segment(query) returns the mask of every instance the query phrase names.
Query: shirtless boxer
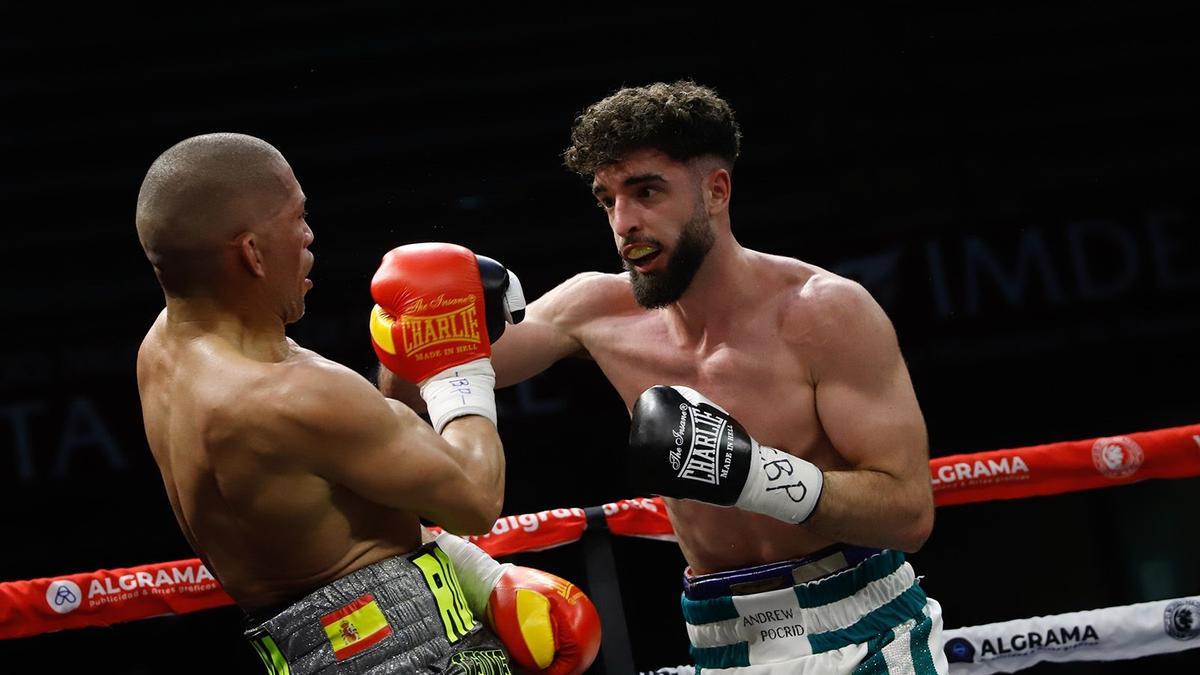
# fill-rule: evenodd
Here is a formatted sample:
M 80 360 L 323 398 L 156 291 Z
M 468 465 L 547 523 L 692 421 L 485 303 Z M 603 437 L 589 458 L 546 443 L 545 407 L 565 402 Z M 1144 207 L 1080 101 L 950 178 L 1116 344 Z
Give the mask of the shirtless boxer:
M 571 644 L 575 607 L 567 607 L 561 580 L 535 570 L 500 565 L 455 536 L 423 537 L 422 516 L 454 532 L 487 533 L 499 514 L 503 497 L 504 458 L 495 423 L 485 318 L 504 315 L 506 302 L 524 302 L 506 293 L 509 276 L 498 264 L 452 248 L 391 253 L 371 289 L 383 309 L 401 315 L 403 300 L 460 291 L 471 298 L 478 343 L 452 360 L 392 361 L 435 395 L 468 382 L 474 392 L 469 402 L 430 398 L 440 413 L 436 432 L 404 404 L 386 399 L 362 376 L 297 345 L 285 335 L 285 326 L 302 318 L 313 259 L 304 195 L 285 158 L 267 142 L 237 133 L 192 137 L 170 148 L 153 163 L 139 191 L 136 220 L 139 238 L 165 292 L 166 305 L 140 346 L 137 370 L 146 434 L 175 514 L 187 541 L 248 616 L 247 636 L 271 673 L 510 673 L 509 657 L 494 634 L 479 621 L 485 615 L 506 641 L 526 639 L 511 608 L 515 593 L 533 591 L 547 598 L 543 611 L 556 622 L 551 648 L 539 654 L 553 672 L 581 672 L 593 656 Z M 437 274 L 413 275 L 413 265 L 450 271 L 458 288 Z
M 916 551 L 931 533 L 933 514 L 925 426 L 891 323 L 862 286 L 802 261 L 749 250 L 739 245 L 730 228 L 731 175 L 741 136 L 729 105 L 704 86 L 681 82 L 624 89 L 587 109 L 575 122 L 565 163 L 587 179 L 608 219 L 626 274 L 578 274 L 529 305 L 524 322 L 505 333 L 492 354 L 499 387 L 525 380 L 569 355 L 593 358 L 617 390 L 633 415 L 630 458 L 644 489 L 663 495 L 688 566 L 682 608 L 697 665 L 707 673 L 945 672 L 939 605 L 924 595 L 902 553 Z M 404 387 L 384 376 L 382 390 L 402 395 Z

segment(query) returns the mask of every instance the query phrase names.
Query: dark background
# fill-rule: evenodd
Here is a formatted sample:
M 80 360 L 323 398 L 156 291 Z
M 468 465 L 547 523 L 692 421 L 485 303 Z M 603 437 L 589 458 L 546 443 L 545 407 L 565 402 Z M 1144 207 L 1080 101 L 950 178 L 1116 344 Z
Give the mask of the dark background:
M 0 579 L 15 580 L 188 557 L 143 438 L 134 378 L 134 351 L 163 301 L 136 239 L 132 213 L 140 180 L 156 155 L 188 135 L 234 130 L 266 138 L 287 156 L 308 196 L 317 259 L 306 317 L 290 331 L 300 343 L 369 375 L 374 363 L 366 332 L 369 278 L 386 249 L 413 241 L 449 239 L 499 259 L 519 272 L 531 299 L 578 271 L 618 269 L 609 230 L 583 184 L 560 165 L 573 115 L 620 86 L 689 77 L 716 88 L 734 106 L 746 138 L 735 175 L 734 232 L 745 246 L 804 259 L 863 281 L 893 318 L 925 413 L 933 456 L 1124 433 L 1197 422 L 1199 268 L 1194 20 L 1170 6 L 1069 4 L 1014 9 L 890 2 L 870 10 L 759 14 L 736 6 L 663 8 L 588 5 L 524 16 L 503 12 L 382 10 L 365 3 L 158 10 L 0 17 L 4 251 L 0 292 L 0 505 L 7 542 L 0 553 Z M 939 510 L 934 536 L 912 560 L 928 591 L 943 603 L 947 627 L 1200 594 L 1195 479 Z M 509 464 L 506 514 L 630 497 L 618 452 L 628 427 L 623 405 L 592 364 L 570 361 L 499 397 Z M 51 673 L 85 665 L 100 672 L 257 672 L 256 658 L 238 639 L 236 609 L 0 643 L 0 672 L 25 661 Z M 677 598 L 681 556 L 670 544 L 623 539 L 615 542 L 636 663 L 644 669 L 688 660 Z M 1111 673 L 1195 670 L 1200 652 L 1127 663 L 1041 666 L 1031 673 Z M 583 580 L 578 546 L 518 560 Z

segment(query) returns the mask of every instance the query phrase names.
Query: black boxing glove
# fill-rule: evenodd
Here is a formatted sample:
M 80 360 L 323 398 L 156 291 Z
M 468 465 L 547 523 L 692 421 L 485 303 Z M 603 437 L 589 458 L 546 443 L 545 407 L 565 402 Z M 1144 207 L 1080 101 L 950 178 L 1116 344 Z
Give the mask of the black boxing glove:
M 823 491 L 823 472 L 812 463 L 773 448 L 760 445 L 723 409 L 688 387 L 656 385 L 641 394 L 633 409 L 630 435 L 631 469 L 642 490 L 669 497 L 693 500 L 765 514 L 786 522 L 802 523 L 812 514 Z
M 504 332 L 507 323 L 516 324 L 523 319 L 526 303 L 520 281 L 514 273 L 495 260 L 482 255 L 475 255 L 483 290 L 486 325 L 490 342 L 495 343 Z

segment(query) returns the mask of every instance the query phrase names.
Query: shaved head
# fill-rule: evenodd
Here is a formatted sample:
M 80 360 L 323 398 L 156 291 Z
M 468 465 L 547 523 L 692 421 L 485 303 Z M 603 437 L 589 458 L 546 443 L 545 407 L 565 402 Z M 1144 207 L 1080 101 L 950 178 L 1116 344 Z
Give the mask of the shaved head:
M 169 294 L 184 295 L 201 290 L 219 271 L 222 250 L 243 232 L 257 232 L 264 224 L 272 221 L 286 205 L 294 179 L 290 167 L 280 152 L 263 140 L 247 135 L 231 133 L 213 133 L 189 138 L 171 147 L 153 162 L 142 184 L 137 201 L 136 222 L 139 239 L 164 288 Z

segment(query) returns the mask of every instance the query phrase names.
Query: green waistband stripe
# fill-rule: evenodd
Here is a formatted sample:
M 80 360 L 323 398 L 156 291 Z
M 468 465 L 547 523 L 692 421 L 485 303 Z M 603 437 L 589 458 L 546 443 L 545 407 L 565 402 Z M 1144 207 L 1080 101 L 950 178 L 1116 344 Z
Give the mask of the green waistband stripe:
M 911 619 L 919 621 L 925 618 L 922 611 L 926 603 L 926 596 L 922 589 L 915 584 L 893 600 L 868 613 L 855 623 L 846 628 L 810 635 L 808 641 L 814 654 L 838 649 L 851 644 L 863 643 Z
M 895 573 L 905 562 L 904 553 L 897 551 L 887 550 L 862 562 L 854 569 L 808 585 L 797 585 L 793 589 L 801 608 L 815 608 L 848 598 L 871 583 Z M 737 618 L 739 614 L 731 596 L 722 596 L 717 598 L 695 600 L 687 598 L 685 593 L 682 598 L 682 612 L 686 622 L 693 625 L 700 625 Z
M 693 625 L 699 625 L 737 618 L 739 614 L 731 596 L 724 596 L 712 599 L 691 600 L 684 595 L 682 599 L 682 613 L 686 622 Z
M 870 612 L 849 627 L 808 636 L 808 641 L 813 655 L 835 650 L 853 644 L 870 643 L 874 652 L 894 639 L 893 628 L 911 620 L 918 621 L 917 626 L 911 634 L 911 650 L 918 675 L 935 672 L 928 643 L 932 621 L 922 613 L 927 600 L 923 590 L 915 584 L 897 598 Z M 690 647 L 690 652 L 697 668 L 721 668 L 744 667 L 749 665 L 749 642 L 742 641 L 734 644 L 714 647 Z M 883 663 L 881 655 L 878 665 Z
M 812 584 L 795 586 L 794 589 L 800 608 L 815 608 L 835 602 L 851 596 L 871 583 L 895 573 L 905 563 L 904 554 L 898 551 L 887 550 L 861 563 L 854 569 Z
M 259 656 L 267 670 L 268 675 L 291 675 L 287 662 L 278 646 L 270 636 L 267 635 L 250 641 L 251 645 Z
M 877 636 L 867 643 L 867 656 L 853 669 L 853 675 L 888 675 L 888 666 L 882 650 L 896 638 L 894 629 Z
M 936 669 L 933 660 L 929 642 L 932 625 L 932 618 L 926 617 L 911 631 L 910 646 L 913 664 L 917 675 L 936 675 Z

